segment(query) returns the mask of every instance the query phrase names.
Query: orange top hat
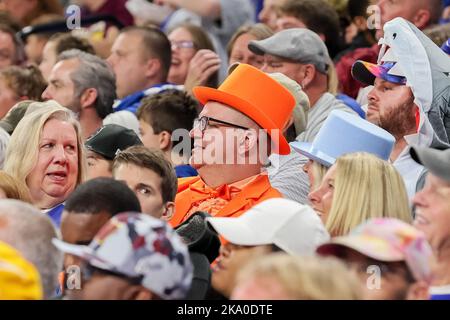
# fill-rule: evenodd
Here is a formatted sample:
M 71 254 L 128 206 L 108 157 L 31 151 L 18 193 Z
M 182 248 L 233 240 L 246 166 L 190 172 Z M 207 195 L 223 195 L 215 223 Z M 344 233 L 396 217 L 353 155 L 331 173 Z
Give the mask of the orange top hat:
M 290 153 L 290 147 L 283 135 L 283 130 L 285 126 L 290 118 L 295 105 L 295 100 L 289 91 L 269 76 L 256 68 L 246 64 L 240 64 L 226 79 L 218 89 L 203 87 L 195 87 L 193 90 L 195 97 L 204 105 L 209 101 L 214 101 L 222 103 L 243 113 L 253 120 L 262 128 L 267 130 L 275 147 L 274 153 L 285 155 Z M 278 134 L 271 135 L 273 129 L 279 129 Z

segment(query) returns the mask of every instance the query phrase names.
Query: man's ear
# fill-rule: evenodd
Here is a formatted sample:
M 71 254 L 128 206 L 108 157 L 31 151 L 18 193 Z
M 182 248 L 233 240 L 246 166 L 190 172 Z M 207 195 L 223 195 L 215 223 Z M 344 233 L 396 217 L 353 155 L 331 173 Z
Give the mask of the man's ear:
M 419 9 L 416 13 L 413 19 L 412 18 L 412 23 L 417 27 L 422 30 L 423 29 L 430 23 L 431 15 L 430 11 L 425 9 Z
M 154 296 L 152 292 L 140 285 L 134 285 L 126 288 L 123 295 L 123 300 L 152 300 L 153 296 Z
M 407 295 L 407 300 L 429 300 L 430 298 L 429 292 L 429 288 L 428 284 L 424 281 L 419 281 L 414 283 L 409 287 Z
M 326 34 L 320 33 L 318 34 L 322 41 L 325 42 L 326 40 L 326 36 L 324 35 Z
M 167 202 L 165 205 L 164 211 L 161 217 L 162 220 L 169 221 L 172 217 L 174 213 L 175 209 L 175 203 L 173 202 Z
M 147 78 L 153 78 L 157 77 L 160 72 L 161 68 L 161 63 L 158 59 L 154 58 L 150 58 L 152 59 L 147 59 L 143 66 L 145 69 L 145 73 L 144 73 Z
M 238 154 L 242 155 L 243 154 L 247 153 L 257 148 L 258 136 L 258 130 L 251 129 L 247 130 L 246 130 L 244 134 L 238 136 Z
M 292 111 L 292 113 L 286 124 L 283 129 L 283 133 L 285 133 L 291 126 L 294 122 L 294 114 Z
M 301 84 L 302 88 L 304 89 L 308 88 L 308 87 L 314 79 L 317 71 L 316 70 L 315 66 L 311 64 L 306 64 L 308 65 L 303 66 L 304 78 Z
M 95 102 L 98 96 L 98 93 L 96 89 L 94 88 L 87 88 L 83 93 L 80 98 L 80 102 L 81 108 L 86 108 L 92 106 Z
M 166 131 L 161 131 L 163 132 L 159 133 L 159 148 L 164 151 L 166 151 L 170 150 L 172 146 L 171 135 L 170 133 Z
M 367 30 L 367 19 L 365 17 L 361 16 L 356 16 L 353 20 L 353 22 L 359 31 L 363 31 Z

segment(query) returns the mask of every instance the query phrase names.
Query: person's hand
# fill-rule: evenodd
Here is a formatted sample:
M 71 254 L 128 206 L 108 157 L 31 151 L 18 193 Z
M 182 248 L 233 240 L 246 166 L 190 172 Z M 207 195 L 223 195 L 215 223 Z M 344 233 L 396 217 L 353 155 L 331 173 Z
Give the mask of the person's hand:
M 218 55 L 214 52 L 210 50 L 206 49 L 202 49 L 197 52 L 194 56 L 190 63 L 189 68 L 188 74 L 184 85 L 187 92 L 191 94 L 192 90 L 195 86 L 204 85 L 206 84 L 210 76 L 211 76 L 220 69 L 220 65 L 221 61 Z
M 200 1 L 188 0 L 154 0 L 154 3 L 158 5 L 163 5 L 168 6 L 174 9 L 183 8 L 203 17 L 206 17 L 212 19 L 220 18 L 221 14 L 221 0 L 204 0 Z
M 164 6 L 165 5 L 173 7 L 178 7 L 177 1 L 175 0 L 154 0 L 154 3 L 158 5 Z
M 127 10 L 131 13 L 134 19 L 135 25 L 140 26 L 146 25 L 148 23 L 159 25 L 165 21 L 169 15 L 173 13 L 173 9 L 171 7 L 149 2 L 145 0 L 128 0 L 125 5 Z

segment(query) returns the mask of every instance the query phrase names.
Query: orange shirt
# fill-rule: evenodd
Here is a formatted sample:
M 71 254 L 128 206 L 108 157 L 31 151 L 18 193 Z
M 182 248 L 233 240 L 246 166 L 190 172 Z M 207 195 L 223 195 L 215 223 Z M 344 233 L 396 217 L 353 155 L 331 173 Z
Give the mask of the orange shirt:
M 214 189 L 207 186 L 200 177 L 183 178 L 179 179 L 179 183 L 178 192 L 175 201 L 175 212 L 169 223 L 174 227 L 176 227 L 187 219 L 196 211 L 204 211 L 216 217 L 237 217 L 256 204 L 265 200 L 272 198 L 283 197 L 280 193 L 272 187 L 266 174 L 262 174 L 228 185 L 224 185 Z

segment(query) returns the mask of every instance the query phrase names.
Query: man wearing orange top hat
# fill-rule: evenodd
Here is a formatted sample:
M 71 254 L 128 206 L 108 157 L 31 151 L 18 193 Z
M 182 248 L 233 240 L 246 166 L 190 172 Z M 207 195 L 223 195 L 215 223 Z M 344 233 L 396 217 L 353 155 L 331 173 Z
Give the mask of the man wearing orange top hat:
M 263 173 L 263 168 L 268 162 L 268 157 L 273 153 L 285 155 L 290 153 L 290 147 L 282 133 L 292 113 L 295 103 L 294 98 L 289 91 L 269 76 L 255 68 L 242 63 L 233 71 L 218 89 L 199 87 L 193 88 L 194 95 L 204 106 L 189 135 L 195 140 L 190 163 L 199 173 L 198 177 L 180 179 L 175 204 L 175 213 L 170 222 L 173 226 L 177 226 L 197 211 L 204 211 L 216 217 L 237 217 L 256 204 L 270 198 L 282 197 L 279 191 L 271 186 L 267 173 Z

